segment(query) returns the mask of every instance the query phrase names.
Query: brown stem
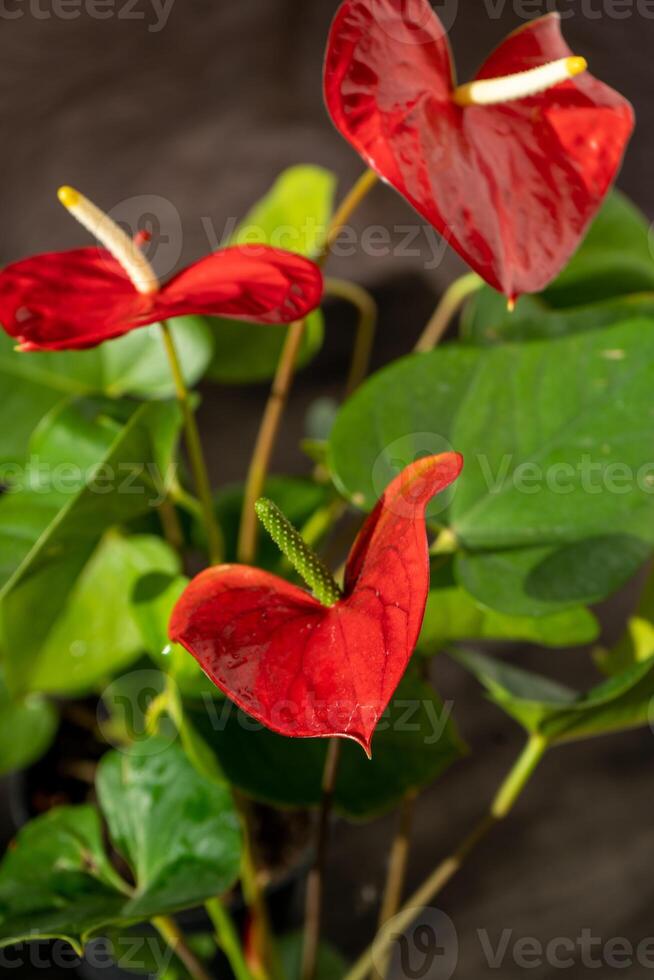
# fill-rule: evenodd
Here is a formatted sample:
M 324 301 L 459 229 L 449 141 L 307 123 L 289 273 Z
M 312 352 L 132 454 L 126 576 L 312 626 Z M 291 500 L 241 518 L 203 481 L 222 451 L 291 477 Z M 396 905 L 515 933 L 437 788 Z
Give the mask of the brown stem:
M 247 476 L 237 553 L 239 562 L 246 564 L 253 564 L 255 557 L 258 526 L 254 505 L 264 492 L 265 483 L 281 420 L 288 398 L 305 329 L 305 321 L 295 321 L 289 328 L 277 368 L 270 396 L 265 409 Z
M 326 861 L 330 816 L 336 781 L 340 751 L 340 744 L 338 738 L 330 738 L 323 772 L 322 789 L 322 798 L 317 829 L 315 861 L 308 878 L 305 908 L 305 927 L 300 980 L 313 980 L 316 971 L 322 915 L 324 874 Z
M 399 825 L 393 843 L 390 855 L 387 879 L 379 919 L 379 931 L 396 914 L 400 906 L 405 883 L 414 813 L 417 796 L 416 791 L 412 790 L 405 794 L 400 809 Z M 372 980 L 384 980 L 387 964 L 380 964 L 380 969 L 373 968 L 371 974 Z
M 212 980 L 210 975 L 188 945 L 181 931 L 172 918 L 162 916 L 151 919 L 152 924 L 188 971 L 193 980 Z

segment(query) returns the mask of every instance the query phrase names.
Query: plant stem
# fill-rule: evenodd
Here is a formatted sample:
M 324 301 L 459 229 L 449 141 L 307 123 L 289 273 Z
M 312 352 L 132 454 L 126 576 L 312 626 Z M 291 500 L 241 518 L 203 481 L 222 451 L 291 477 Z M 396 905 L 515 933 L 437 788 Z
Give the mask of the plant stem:
M 316 970 L 319 945 L 322 914 L 324 873 L 325 869 L 330 817 L 336 781 L 340 751 L 340 744 L 338 738 L 331 738 L 328 743 L 322 782 L 322 797 L 317 829 L 315 861 L 308 878 L 305 908 L 305 922 L 304 941 L 300 976 L 302 980 L 313 980 Z
M 400 905 L 405 881 L 410 845 L 410 840 L 417 795 L 416 791 L 410 791 L 405 794 L 400 809 L 399 826 L 393 842 L 389 860 L 388 872 L 379 920 L 379 931 L 396 914 Z M 371 975 L 372 980 L 383 980 L 386 974 L 386 964 L 379 964 L 379 969 L 373 968 Z
M 234 798 L 241 817 L 243 829 L 243 845 L 241 867 L 241 883 L 245 902 L 252 914 L 259 957 L 266 971 L 266 975 L 275 978 L 281 977 L 282 973 L 274 945 L 266 902 L 258 879 L 257 864 L 252 841 L 253 837 L 251 827 L 250 810 L 248 802 L 240 793 L 234 792 Z
M 167 321 L 161 321 L 161 329 L 175 387 L 177 400 L 179 404 L 183 419 L 188 456 L 197 492 L 202 508 L 205 529 L 207 537 L 210 562 L 217 565 L 222 560 L 223 550 L 222 536 L 215 516 L 210 483 L 196 419 L 190 400 L 177 351 L 170 327 Z
M 226 956 L 236 980 L 252 980 L 252 975 L 246 963 L 239 937 L 229 912 L 218 898 L 212 898 L 205 903 L 205 907 L 215 929 L 218 944 Z
M 345 197 L 335 213 L 330 224 L 322 251 L 318 259 L 319 264 L 323 264 L 336 241 L 342 229 L 350 217 L 370 191 L 378 183 L 379 178 L 373 170 L 368 169 L 357 180 Z
M 176 509 L 169 494 L 161 503 L 158 508 L 159 517 L 166 540 L 174 551 L 182 558 L 184 547 L 184 536 Z
M 388 956 L 394 943 L 420 912 L 421 908 L 431 903 L 460 869 L 468 856 L 476 846 L 498 822 L 507 816 L 548 748 L 548 741 L 540 735 L 531 735 L 525 747 L 506 778 L 501 785 L 488 811 L 452 854 L 442 861 L 404 905 L 401 910 L 393 919 L 393 928 L 379 934 L 373 946 L 369 947 L 346 975 L 344 980 L 363 980 L 375 964 Z
M 284 410 L 287 402 L 305 329 L 305 321 L 297 321 L 289 326 L 285 342 L 277 367 L 271 391 L 264 413 L 255 445 L 247 477 L 237 551 L 239 563 L 253 564 L 255 557 L 258 525 L 254 505 L 264 492 L 266 478 Z
M 161 916 L 151 919 L 152 924 L 185 967 L 194 980 L 211 980 L 210 975 L 188 945 L 181 931 L 172 918 Z
M 238 561 L 245 564 L 251 564 L 255 561 L 258 526 L 254 506 L 256 500 L 264 494 L 265 483 L 285 407 L 288 399 L 305 330 L 305 320 L 293 322 L 289 327 L 277 367 L 270 395 L 264 412 L 247 475 L 237 550 Z M 331 221 L 323 248 L 316 261 L 321 267 L 325 264 L 340 229 L 378 179 L 371 170 L 365 172 L 346 196 Z
M 479 289 L 483 284 L 483 280 L 473 272 L 461 277 L 453 282 L 444 293 L 435 311 L 414 348 L 416 352 L 428 352 L 436 347 L 445 333 L 451 321 L 467 298 Z
M 367 374 L 376 330 L 378 311 L 375 301 L 368 291 L 356 284 L 346 280 L 327 278 L 325 282 L 325 294 L 347 301 L 358 310 L 358 321 L 356 335 L 345 392 L 345 398 L 349 397 L 363 381 Z

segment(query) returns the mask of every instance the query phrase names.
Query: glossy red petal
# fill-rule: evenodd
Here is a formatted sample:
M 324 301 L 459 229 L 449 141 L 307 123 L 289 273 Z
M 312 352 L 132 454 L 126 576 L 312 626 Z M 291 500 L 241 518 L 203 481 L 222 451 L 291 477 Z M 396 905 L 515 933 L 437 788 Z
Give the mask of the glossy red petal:
M 38 255 L 10 265 L 0 273 L 0 325 L 27 350 L 84 349 L 121 335 L 136 327 L 152 321 L 152 297 L 141 296 L 136 291 L 120 266 L 107 252 L 99 248 L 87 248 L 70 251 Z
M 323 287 L 322 275 L 316 264 L 299 255 L 261 245 L 226 248 L 214 253 L 185 269 L 164 287 L 158 297 L 158 308 L 164 318 L 191 313 L 221 316 L 255 322 L 273 324 L 287 323 L 305 316 L 320 304 Z
M 379 174 L 407 198 L 485 280 L 510 296 L 540 290 L 559 273 L 573 252 L 617 173 L 633 124 L 633 110 L 625 99 L 587 73 L 537 96 L 500 106 L 459 108 L 451 99 L 452 82 L 448 48 L 442 26 L 426 0 L 346 0 L 337 14 L 329 39 L 325 70 L 325 101 L 337 127 Z M 530 23 L 508 38 L 486 63 L 478 77 L 495 77 L 537 66 L 571 54 L 561 36 L 558 16 L 554 14 Z
M 356 740 L 369 752 L 373 732 L 408 664 L 421 626 L 429 584 L 428 550 L 425 529 L 425 509 L 429 500 L 458 477 L 463 460 L 455 453 L 420 460 L 401 473 L 388 488 L 358 538 L 348 561 L 345 597 L 331 608 L 324 607 L 302 590 L 269 573 L 254 568 L 230 565 L 209 569 L 194 579 L 178 602 L 169 625 L 170 638 L 191 652 L 208 676 L 242 708 L 272 730 L 291 737 L 343 736 Z

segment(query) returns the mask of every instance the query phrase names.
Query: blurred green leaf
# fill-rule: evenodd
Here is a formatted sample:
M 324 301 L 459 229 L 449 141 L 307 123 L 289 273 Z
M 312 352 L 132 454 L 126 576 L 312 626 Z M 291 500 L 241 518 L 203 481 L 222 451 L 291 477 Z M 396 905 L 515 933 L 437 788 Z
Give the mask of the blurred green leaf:
M 339 491 L 368 510 L 399 469 L 423 454 L 453 447 L 466 459 L 463 474 L 449 493 L 438 496 L 427 511 L 431 522 L 452 530 L 461 548 L 456 570 L 462 584 L 480 603 L 513 616 L 543 615 L 601 599 L 625 581 L 645 559 L 654 541 L 651 458 L 651 378 L 654 365 L 654 333 L 645 321 L 632 322 L 558 341 L 480 348 L 450 346 L 400 360 L 371 378 L 341 409 L 330 439 L 330 467 Z
M 432 574 L 432 587 L 429 594 L 422 629 L 418 643 L 418 649 L 425 653 L 436 653 L 452 641 L 479 639 L 512 640 L 526 641 L 545 646 L 558 647 L 580 645 L 590 643 L 598 637 L 599 624 L 591 612 L 582 606 L 540 617 L 509 616 L 481 606 L 476 600 L 454 582 L 449 573 Z
M 652 724 L 654 720 L 654 657 L 635 665 L 582 695 L 547 679 L 475 652 L 457 651 L 454 658 L 473 673 L 486 689 L 491 700 L 531 733 L 540 734 L 551 743 L 571 741 L 588 737 L 603 735 Z
M 24 354 L 14 350 L 14 341 L 0 331 L 0 373 L 3 395 L 3 411 L 12 424 L 4 427 L 0 439 L 0 480 L 12 472 L 6 465 L 24 461 L 31 434 L 39 422 L 52 408 L 71 397 L 106 395 L 115 398 L 130 395 L 145 399 L 162 399 L 174 396 L 174 388 L 158 325 L 137 329 L 122 337 L 87 351 L 62 351 Z M 204 373 L 212 357 L 213 343 L 210 329 L 201 317 L 186 317 L 171 321 L 172 328 L 187 384 L 193 386 Z
M 595 653 L 595 661 L 603 672 L 610 676 L 618 674 L 635 664 L 642 663 L 654 655 L 654 576 L 650 573 L 646 581 L 636 608 L 618 642 L 611 650 L 597 649 Z
M 230 244 L 266 244 L 310 257 L 318 252 L 332 214 L 336 181 L 332 173 L 319 167 L 299 165 L 284 171 L 267 194 L 251 210 L 232 236 Z M 286 327 L 243 323 L 220 318 L 206 318 L 214 334 L 215 352 L 210 371 L 211 380 L 226 384 L 238 384 L 268 381 L 273 377 L 287 332 Z M 323 343 L 324 326 L 322 314 L 316 310 L 308 318 L 298 364 L 303 367 L 318 351 Z
M 106 402 L 81 402 L 62 407 L 42 426 L 34 442 L 39 461 L 39 473 L 30 475 L 30 486 L 0 498 L 0 563 L 5 575 L 0 592 L 0 622 L 7 682 L 14 693 L 43 689 L 61 691 L 88 684 L 101 664 L 105 672 L 115 656 L 116 666 L 123 666 L 138 639 L 134 627 L 125 622 L 125 645 L 119 639 L 123 623 L 111 621 L 114 612 L 127 613 L 129 596 L 119 594 L 124 582 L 116 573 L 118 567 L 131 580 L 148 570 L 175 570 L 168 551 L 160 541 L 141 543 L 141 549 L 114 541 L 102 543 L 108 529 L 151 511 L 165 486 L 180 420 L 176 406 L 164 403 L 114 407 L 124 418 L 114 416 Z M 113 613 L 102 610 L 109 594 L 113 597 Z M 99 634 L 108 630 L 106 641 Z
M 141 577 L 135 584 L 131 594 L 132 612 L 140 630 L 142 646 L 161 670 L 170 675 L 184 695 L 192 697 L 201 697 L 206 694 L 222 698 L 222 694 L 206 676 L 190 653 L 178 644 L 171 644 L 168 638 L 168 625 L 174 606 L 189 582 L 186 577 L 178 574 L 155 571 Z
M 372 761 L 367 759 L 359 746 L 343 741 L 334 802 L 338 811 L 356 819 L 369 818 L 394 806 L 408 790 L 422 788 L 435 780 L 462 755 L 462 746 L 449 714 L 430 685 L 411 673 L 404 677 L 374 736 Z M 294 807 L 317 806 L 321 799 L 321 778 L 327 748 L 322 740 L 284 738 L 265 729 L 226 701 L 223 705 L 205 706 L 205 710 L 189 709 L 191 721 L 215 753 L 228 779 L 254 799 L 275 805 Z
M 2 674 L 0 672 L 0 775 L 29 766 L 43 755 L 48 749 L 55 735 L 58 724 L 58 713 L 53 704 L 37 695 L 29 695 L 24 698 L 12 699 L 7 691 Z

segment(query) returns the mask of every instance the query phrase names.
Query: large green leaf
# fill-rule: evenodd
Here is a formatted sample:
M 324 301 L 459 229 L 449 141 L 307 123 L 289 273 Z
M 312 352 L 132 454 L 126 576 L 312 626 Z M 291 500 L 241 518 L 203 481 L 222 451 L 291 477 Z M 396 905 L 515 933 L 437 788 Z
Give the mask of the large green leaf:
M 0 477 L 11 472 L 5 464 L 19 462 L 24 459 L 32 431 L 49 410 L 66 398 L 84 396 L 106 395 L 115 398 L 130 394 L 144 399 L 172 397 L 174 389 L 166 354 L 157 325 L 133 331 L 123 337 L 87 351 L 19 354 L 15 349 L 13 340 L 0 331 L 0 376 L 2 383 L 4 416 L 12 422 L 4 427 L 0 439 Z M 192 386 L 203 374 L 211 358 L 213 349 L 211 332 L 201 317 L 187 317 L 172 321 L 172 328 L 187 383 Z
M 122 854 L 134 875 L 134 887 L 121 879 L 107 858 L 98 811 L 89 806 L 59 808 L 31 822 L 21 832 L 0 867 L 0 947 L 22 940 L 64 937 L 80 951 L 85 941 L 110 927 L 123 928 L 147 919 L 196 906 L 228 889 L 237 878 L 240 862 L 240 823 L 229 791 L 199 777 L 178 745 L 152 739 L 145 754 L 141 745 L 126 753 L 112 752 L 103 758 L 98 775 L 98 794 L 113 844 Z
M 231 244 L 266 244 L 307 256 L 317 254 L 332 213 L 336 180 L 331 172 L 315 166 L 295 166 L 283 172 L 265 197 L 255 205 L 232 236 Z M 286 334 L 286 328 L 245 323 L 219 318 L 206 318 L 214 334 L 215 352 L 210 371 L 211 378 L 217 382 L 235 384 L 267 381 L 274 375 Z M 321 348 L 324 330 L 322 314 L 317 310 L 308 318 L 302 347 L 298 360 L 300 366 L 308 362 Z
M 632 321 L 606 330 L 548 343 L 519 344 L 483 349 L 451 346 L 401 360 L 370 379 L 340 411 L 330 439 L 330 465 L 338 487 L 356 503 L 369 509 L 399 468 L 422 454 L 452 447 L 464 454 L 465 470 L 450 494 L 438 497 L 428 512 L 433 522 L 452 530 L 462 550 L 457 571 L 466 589 L 485 604 L 512 615 L 539 615 L 601 599 L 637 568 L 654 542 L 654 507 L 650 461 L 652 432 L 651 379 L 654 362 L 654 334 L 646 321 Z M 498 579 L 499 568 L 482 575 L 475 563 L 498 565 L 498 558 L 513 565 L 513 584 L 510 590 Z M 560 578 L 562 564 L 570 571 Z
M 591 612 L 585 608 L 579 607 L 540 617 L 510 616 L 482 606 L 462 588 L 456 585 L 448 572 L 432 573 L 432 587 L 429 594 L 422 629 L 418 643 L 418 649 L 426 653 L 436 653 L 453 641 L 483 639 L 526 641 L 545 646 L 557 647 L 578 645 L 590 643 L 598 637 L 599 624 Z
M 162 495 L 180 420 L 176 406 L 165 403 L 150 403 L 136 407 L 86 401 L 65 406 L 43 425 L 34 444 L 40 470 L 27 489 L 0 498 L 0 566 L 5 572 L 0 594 L 0 622 L 8 685 L 17 693 L 35 689 L 32 679 L 38 676 L 40 658 L 49 665 L 46 674 L 64 685 L 68 682 L 55 651 L 69 642 L 68 665 L 79 656 L 80 685 L 89 682 L 84 665 L 98 659 L 88 655 L 88 642 L 107 653 L 107 643 L 93 635 L 95 623 L 109 625 L 99 606 L 107 596 L 98 590 L 94 622 L 86 625 L 74 609 L 78 598 L 86 616 L 95 591 L 115 575 L 119 560 L 128 577 L 157 567 L 170 572 L 172 564 L 159 543 L 146 543 L 143 555 L 137 556 L 129 546 L 102 543 L 108 529 L 149 512 Z M 60 620 L 81 631 L 84 647 L 75 647 L 75 635 L 57 632 Z M 125 602 L 118 592 L 120 581 L 117 577 L 111 590 L 116 604 L 125 610 Z M 128 643 L 133 650 L 135 633 Z M 114 624 L 112 639 L 120 627 Z M 45 688 L 53 689 L 45 677 Z
M 355 818 L 368 818 L 394 806 L 408 790 L 421 788 L 433 781 L 461 756 L 462 746 L 447 712 L 431 686 L 412 673 L 404 678 L 374 737 L 372 761 L 368 760 L 358 746 L 343 741 L 334 801 L 338 811 Z M 216 754 L 222 769 L 229 780 L 253 798 L 275 805 L 298 807 L 319 805 L 321 797 L 321 776 L 324 766 L 326 747 L 322 740 L 288 739 L 270 732 L 247 717 L 229 702 L 206 706 L 203 711 L 192 710 L 191 721 Z
M 127 752 L 113 752 L 102 758 L 97 779 L 98 796 L 113 842 L 130 866 L 136 882 L 136 892 L 122 911 L 126 919 L 141 920 L 191 907 L 230 888 L 239 875 L 241 834 L 239 819 L 229 789 L 202 778 L 190 763 L 179 745 L 161 741 L 161 752 L 144 752 L 139 744 Z
M 42 756 L 48 749 L 56 732 L 58 721 L 58 715 L 55 708 L 49 701 L 36 695 L 29 695 L 24 698 L 11 699 L 0 672 L 0 775 L 28 766 Z
M 654 719 L 654 657 L 633 666 L 582 695 L 547 679 L 475 652 L 458 651 L 455 658 L 475 675 L 487 690 L 490 698 L 529 732 L 541 735 L 551 743 L 570 741 L 593 736 L 603 735 L 651 724 Z

